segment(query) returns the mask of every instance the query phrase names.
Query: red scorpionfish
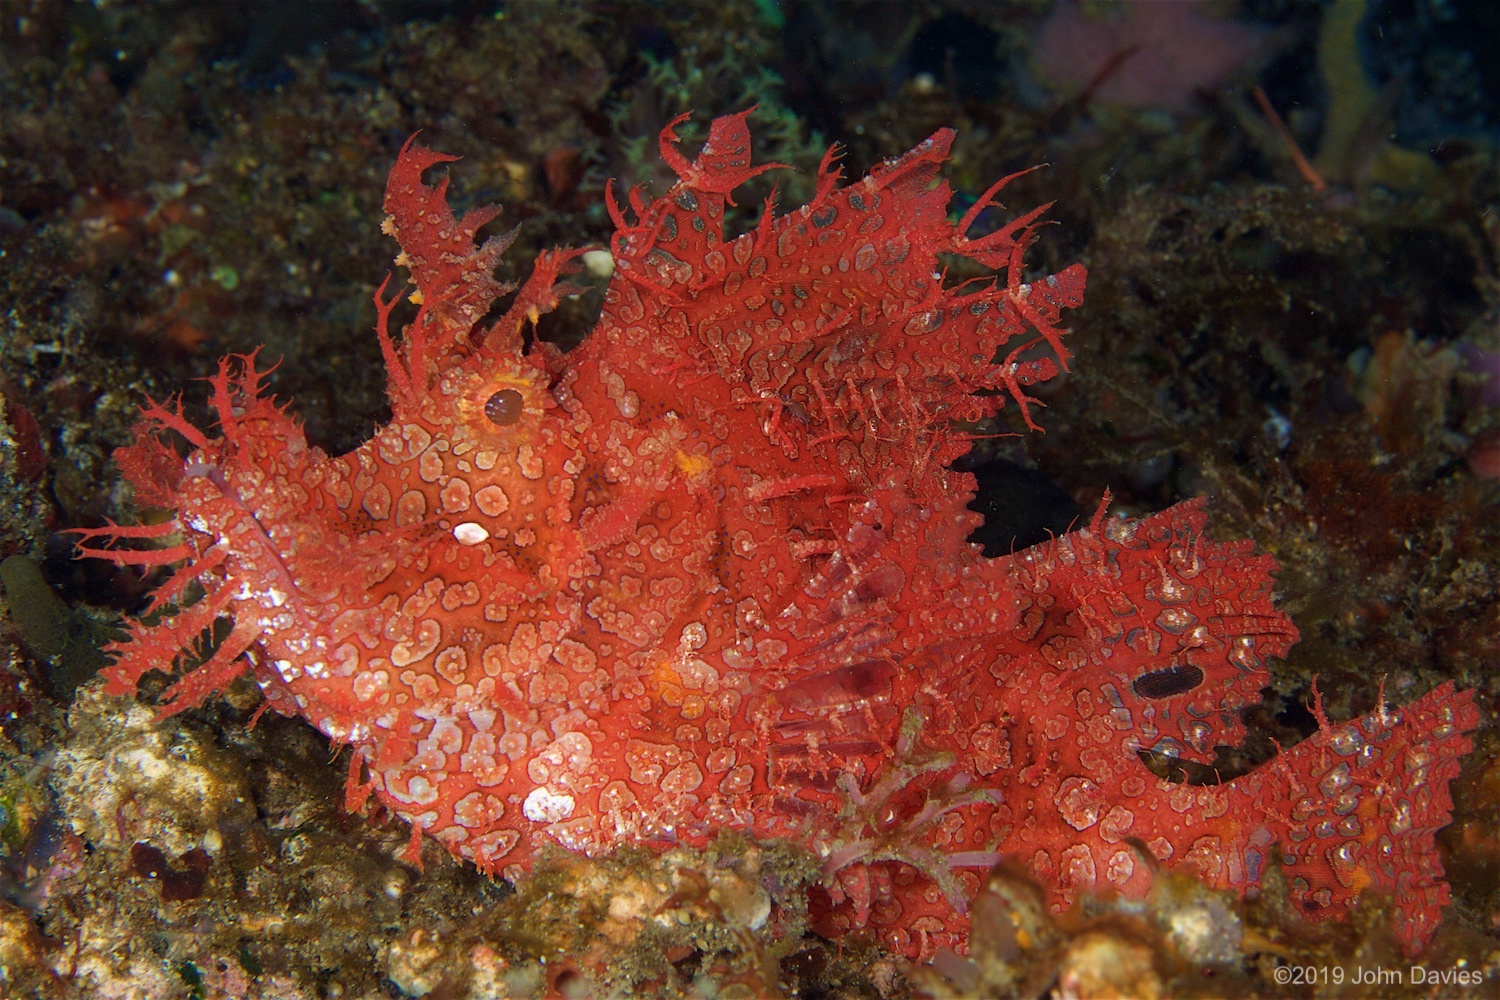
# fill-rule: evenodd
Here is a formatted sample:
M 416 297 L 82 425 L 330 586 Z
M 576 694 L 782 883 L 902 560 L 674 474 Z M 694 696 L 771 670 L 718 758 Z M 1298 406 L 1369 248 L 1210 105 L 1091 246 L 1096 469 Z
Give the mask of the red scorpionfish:
M 140 567 L 174 566 L 149 609 L 177 611 L 136 622 L 106 675 L 109 691 L 128 695 L 147 670 L 169 671 L 217 620 L 228 637 L 166 692 L 168 716 L 250 670 L 270 706 L 354 748 L 350 807 L 373 795 L 412 825 L 412 859 L 423 833 L 487 872 L 519 877 L 544 843 L 595 856 L 626 843 L 701 843 L 721 828 L 800 841 L 824 858 L 830 934 L 867 926 L 907 955 L 966 946 L 965 904 L 1000 857 L 1026 865 L 1060 908 L 1087 890 L 1144 895 L 1156 864 L 1188 868 L 1214 887 L 1254 890 L 1270 864 L 1281 863 L 1297 909 L 1313 920 L 1342 914 L 1366 888 L 1393 895 L 1407 949 L 1425 945 L 1449 896 L 1432 834 L 1450 818 L 1449 784 L 1478 719 L 1471 693 L 1445 685 L 1407 705 L 1334 726 L 1318 711 L 1320 731 L 1255 772 L 1216 786 L 1167 782 L 1141 763 L 1145 749 L 1202 762 L 1246 734 L 1241 719 L 1298 633 L 1272 602 L 1273 560 L 1246 543 L 1208 540 L 1198 500 L 1136 521 L 1096 516 L 1087 528 L 1004 558 L 986 559 L 972 542 L 974 477 L 950 467 L 972 444 L 961 429 L 1014 404 L 1033 427 L 1027 388 L 1069 367 L 1059 313 L 1082 302 L 1084 267 L 1024 281 L 1022 258 L 1046 205 L 973 240 L 965 234 L 1006 181 L 998 182 L 954 225 L 939 170 L 954 136 L 947 129 L 846 187 L 829 151 L 809 204 L 727 239 L 723 211 L 737 185 L 774 165 L 751 166 L 747 113 L 716 119 L 696 160 L 677 152 L 675 122 L 662 133 L 661 154 L 679 179 L 659 200 L 631 192 L 632 223 L 611 197 L 613 273 L 596 328 L 568 354 L 524 334 L 559 298 L 582 250 L 547 251 L 518 291 L 492 275 L 509 239 L 475 240 L 496 207 L 456 217 L 422 172 L 453 158 L 407 142 L 389 176 L 384 231 L 398 240 L 418 311 L 397 338 L 390 321 L 401 291 L 375 295 L 393 420 L 353 453 L 329 457 L 267 396 L 253 356 L 226 358 L 211 381 L 216 436 L 189 423 L 177 407 L 148 406 L 140 439 L 116 454 L 140 501 L 176 513 L 166 524 L 86 530 L 85 553 Z M 939 255 L 967 257 L 995 274 L 946 284 Z M 514 290 L 508 310 L 487 325 L 493 303 Z

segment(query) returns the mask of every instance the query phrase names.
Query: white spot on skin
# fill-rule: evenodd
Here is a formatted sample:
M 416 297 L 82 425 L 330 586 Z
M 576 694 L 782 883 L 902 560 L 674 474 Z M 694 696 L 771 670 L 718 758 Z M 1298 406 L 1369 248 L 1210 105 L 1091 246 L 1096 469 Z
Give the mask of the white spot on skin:
M 682 628 L 680 640 L 680 649 L 684 653 L 701 649 L 707 641 L 707 630 L 700 622 L 690 622 Z
M 544 823 L 556 822 L 568 818 L 572 814 L 575 804 L 574 798 L 570 795 L 555 793 L 543 787 L 538 787 L 528 794 L 523 804 L 523 814 L 533 822 Z
M 487 516 L 494 517 L 505 512 L 509 506 L 509 498 L 500 487 L 494 484 L 483 487 L 473 495 L 474 504 Z
M 389 516 L 392 500 L 389 489 L 383 484 L 376 483 L 362 498 L 362 507 L 369 516 L 376 520 L 386 520 Z
M 434 746 L 447 754 L 459 752 L 463 746 L 463 737 L 461 728 L 451 719 L 444 718 L 435 721 L 428 739 L 418 742 L 419 750 L 425 748 L 429 741 Z
M 398 526 L 403 527 L 420 523 L 426 515 L 427 504 L 426 497 L 421 493 L 415 490 L 407 490 L 398 500 L 395 520 Z
M 407 783 L 407 796 L 401 796 L 394 787 L 389 788 L 390 793 L 399 800 L 409 803 L 420 805 L 428 805 L 437 800 L 438 791 L 425 777 L 418 775 L 411 777 Z
M 467 482 L 459 478 L 454 478 L 448 482 L 441 492 L 440 499 L 444 509 L 452 513 L 458 513 L 468 510 L 471 505 L 471 493 Z
M 606 279 L 612 276 L 615 268 L 615 262 L 612 256 L 607 250 L 596 249 L 585 252 L 581 258 L 584 267 L 590 274 L 598 278 Z
M 461 544 L 470 546 L 481 544 L 490 537 L 490 532 L 477 522 L 463 522 L 453 527 L 453 536 Z
M 673 794 L 681 794 L 693 791 L 703 783 L 703 775 L 701 770 L 695 763 L 688 761 L 668 772 L 661 781 L 661 791 Z
M 355 676 L 352 686 L 353 693 L 362 702 L 368 701 L 374 698 L 389 685 L 389 673 L 383 671 L 363 671 Z
M 441 627 L 434 621 L 426 619 L 418 624 L 415 638 L 409 641 L 397 643 L 392 649 L 391 660 L 397 667 L 404 667 L 424 659 L 436 649 L 441 635 Z
M 467 828 L 476 828 L 491 825 L 504 815 L 504 804 L 498 797 L 480 792 L 473 792 L 459 800 L 454 807 L 454 818 L 456 823 Z

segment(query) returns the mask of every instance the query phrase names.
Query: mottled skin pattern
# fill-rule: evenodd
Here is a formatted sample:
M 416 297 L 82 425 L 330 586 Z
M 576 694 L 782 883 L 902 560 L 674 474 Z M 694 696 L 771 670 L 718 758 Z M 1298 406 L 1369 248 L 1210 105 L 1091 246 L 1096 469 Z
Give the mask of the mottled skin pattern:
M 1020 265 L 1042 209 L 972 241 L 964 235 L 1003 181 L 954 226 L 937 172 L 953 136 L 945 130 L 848 188 L 826 157 L 813 203 L 725 242 L 722 212 L 732 190 L 753 174 L 744 114 L 716 120 L 700 157 L 688 163 L 666 129 L 661 152 L 681 181 L 654 203 L 632 194 L 633 224 L 612 201 L 615 273 L 594 333 L 566 357 L 539 341 L 523 348 L 525 325 L 555 305 L 577 251 L 547 253 L 497 322 L 482 322 L 505 288 L 491 274 L 508 239 L 474 240 L 494 208 L 455 218 L 423 170 L 451 159 L 408 142 L 388 184 L 386 231 L 400 242 L 419 310 L 396 341 L 391 329 L 401 292 L 376 296 L 394 419 L 363 447 L 336 458 L 308 446 L 296 422 L 264 396 L 253 358 L 226 359 L 213 381 L 218 437 L 155 405 L 140 441 L 118 454 L 142 501 L 177 513 L 166 525 L 98 529 L 91 553 L 131 564 L 180 566 L 156 595 L 177 614 L 134 628 L 108 678 L 124 694 L 150 668 L 167 670 L 216 618 L 234 621 L 226 641 L 167 692 L 167 715 L 251 668 L 273 709 L 302 717 L 355 752 L 350 805 L 372 793 L 401 817 L 487 871 L 519 876 L 542 843 L 598 854 L 626 842 L 698 842 L 723 826 L 800 840 L 825 856 L 829 891 L 820 926 L 832 934 L 868 924 L 909 954 L 965 944 L 964 902 L 998 856 L 1020 857 L 1062 904 L 1084 889 L 1147 890 L 1146 852 L 1243 891 L 1256 885 L 1274 843 L 1283 844 L 1298 906 L 1314 918 L 1340 912 L 1367 886 L 1397 892 L 1412 948 L 1426 941 L 1447 893 L 1431 834 L 1448 816 L 1447 786 L 1476 719 L 1469 695 L 1442 688 L 1409 707 L 1324 731 L 1237 782 L 1201 787 L 1159 780 L 1136 757 L 1143 747 L 1201 760 L 1244 735 L 1238 714 L 1268 681 L 1265 657 L 1285 654 L 1297 632 L 1270 601 L 1270 558 L 1204 539 L 1202 506 L 1189 503 L 1138 522 L 1102 521 L 1042 547 L 989 561 L 968 540 L 974 478 L 948 467 L 970 444 L 957 428 L 1015 403 L 1031 425 L 1029 386 L 1068 367 L 1058 313 L 1082 300 L 1083 268 L 1025 284 Z M 996 279 L 945 287 L 939 254 L 963 255 L 1000 272 Z M 168 429 L 188 440 L 186 460 L 168 442 Z

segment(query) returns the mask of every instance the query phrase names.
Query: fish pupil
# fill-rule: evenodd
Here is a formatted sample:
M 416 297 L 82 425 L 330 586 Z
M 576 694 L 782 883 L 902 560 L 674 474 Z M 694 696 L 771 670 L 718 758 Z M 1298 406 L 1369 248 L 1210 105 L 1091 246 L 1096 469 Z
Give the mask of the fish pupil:
M 496 391 L 490 396 L 484 407 L 485 417 L 498 426 L 510 426 L 520 419 L 524 406 L 523 396 L 517 389 L 507 388 Z

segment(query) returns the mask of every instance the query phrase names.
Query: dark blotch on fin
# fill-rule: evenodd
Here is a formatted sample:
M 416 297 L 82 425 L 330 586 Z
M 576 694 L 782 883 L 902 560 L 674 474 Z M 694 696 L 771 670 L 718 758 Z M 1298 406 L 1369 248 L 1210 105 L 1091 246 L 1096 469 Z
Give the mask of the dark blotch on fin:
M 1203 682 L 1205 675 L 1200 668 L 1189 665 L 1179 665 L 1147 673 L 1135 679 L 1132 683 L 1132 687 L 1136 694 L 1145 699 L 1160 699 L 1182 694 L 1195 688 Z

